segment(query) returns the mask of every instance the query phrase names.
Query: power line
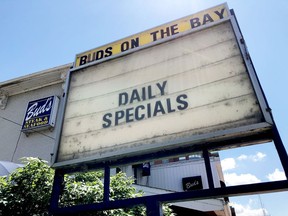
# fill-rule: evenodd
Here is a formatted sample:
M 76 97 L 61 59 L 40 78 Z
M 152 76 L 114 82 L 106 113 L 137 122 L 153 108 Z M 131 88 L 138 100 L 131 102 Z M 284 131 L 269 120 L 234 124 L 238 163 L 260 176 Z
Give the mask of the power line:
M 21 127 L 23 125 L 21 124 L 16 122 L 10 119 L 6 118 L 2 116 L 0 116 L 0 118 L 16 125 Z M 53 140 L 55 140 L 55 138 L 50 136 L 38 131 L 33 131 L 33 132 L 44 136 L 49 138 Z M 21 131 L 20 135 L 22 133 Z

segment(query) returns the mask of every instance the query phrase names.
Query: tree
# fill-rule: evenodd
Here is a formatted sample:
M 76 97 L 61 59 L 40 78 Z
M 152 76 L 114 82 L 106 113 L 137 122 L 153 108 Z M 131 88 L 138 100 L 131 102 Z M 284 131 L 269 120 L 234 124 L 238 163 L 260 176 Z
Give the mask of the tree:
M 1 177 L 0 184 L 0 208 L 2 211 L 2 215 L 48 215 L 48 210 L 52 187 L 54 172 L 45 162 L 39 159 L 33 158 L 28 158 L 22 161 L 27 163 L 25 166 L 14 171 L 10 176 L 6 177 Z
M 49 167 L 45 161 L 35 158 L 26 158 L 22 161 L 27 164 L 23 167 L 19 168 L 8 177 L 0 177 L 0 215 L 4 216 L 8 215 L 12 216 L 16 215 L 47 216 L 48 212 L 54 176 L 54 170 Z M 78 173 L 71 175 L 66 175 L 64 179 L 65 184 L 63 192 L 60 198 L 60 206 L 70 206 L 74 205 L 101 202 L 103 198 L 103 190 L 104 186 L 102 181 L 103 177 L 103 172 L 95 171 L 94 172 Z M 138 191 L 132 186 L 133 182 L 133 178 L 128 178 L 125 174 L 121 172 L 110 178 L 110 196 L 111 200 L 138 197 L 143 195 L 142 191 Z M 141 206 L 137 206 L 129 209 L 119 209 L 103 211 L 89 214 L 95 216 L 110 215 L 117 216 L 140 215 L 145 215 L 145 208 Z M 169 207 L 166 205 L 163 207 L 165 215 L 170 216 L 174 215 Z

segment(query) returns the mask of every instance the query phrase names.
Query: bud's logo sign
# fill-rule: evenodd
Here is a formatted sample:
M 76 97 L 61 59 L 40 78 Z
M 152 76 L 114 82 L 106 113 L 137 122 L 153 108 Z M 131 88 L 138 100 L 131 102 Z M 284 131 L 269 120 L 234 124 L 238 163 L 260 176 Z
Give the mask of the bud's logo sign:
M 28 105 L 22 127 L 22 131 L 27 131 L 37 129 L 41 129 L 49 127 L 54 127 L 59 100 L 56 96 L 52 96 L 48 97 L 33 101 L 29 102 Z
M 183 189 L 185 191 L 189 191 L 203 189 L 203 186 L 201 176 L 193 176 L 195 177 L 190 177 L 184 178 L 182 179 Z

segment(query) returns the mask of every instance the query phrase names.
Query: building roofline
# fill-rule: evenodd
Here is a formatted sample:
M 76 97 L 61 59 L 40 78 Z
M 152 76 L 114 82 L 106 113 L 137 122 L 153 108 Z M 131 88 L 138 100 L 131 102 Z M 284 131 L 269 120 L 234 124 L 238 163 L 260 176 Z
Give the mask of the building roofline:
M 1 82 L 0 83 L 0 93 L 5 94 L 8 96 L 11 96 L 19 94 L 37 89 L 56 84 L 65 82 L 64 81 L 67 73 L 72 66 L 74 64 L 71 63 L 67 64 L 51 68 L 30 74 L 13 79 L 7 81 Z

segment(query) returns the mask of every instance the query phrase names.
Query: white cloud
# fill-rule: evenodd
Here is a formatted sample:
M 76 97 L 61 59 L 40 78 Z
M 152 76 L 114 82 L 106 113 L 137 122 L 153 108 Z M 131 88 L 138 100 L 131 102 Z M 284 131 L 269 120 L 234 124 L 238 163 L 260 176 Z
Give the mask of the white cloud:
M 257 178 L 257 177 L 253 175 L 248 173 L 246 174 L 241 174 L 239 175 L 235 173 L 224 173 L 224 177 L 226 185 L 228 186 L 239 185 L 245 184 L 258 183 L 262 181 Z
M 267 156 L 266 155 L 266 154 L 259 152 L 257 152 L 256 155 L 255 154 L 252 158 L 253 161 L 258 162 L 256 161 L 260 161 Z
M 231 204 L 235 209 L 236 215 L 239 216 L 258 216 L 269 215 L 268 211 L 266 209 L 258 208 L 252 208 L 251 203 L 249 200 L 249 204 L 244 206 L 244 205 L 239 204 L 235 203 L 231 203 Z
M 247 160 L 248 156 L 243 154 L 241 155 L 236 159 L 239 160 L 241 161 L 242 160 Z
M 225 171 L 233 169 L 236 167 L 236 162 L 234 158 L 226 158 L 222 160 L 221 161 L 221 166 L 223 171 Z
M 254 155 L 245 155 L 243 154 L 238 157 L 237 156 L 237 160 L 241 161 L 242 160 L 250 160 L 254 162 L 257 162 L 263 160 L 266 156 L 267 155 L 261 152 L 258 152 Z
M 266 177 L 271 181 L 284 180 L 286 179 L 285 174 L 282 170 L 281 172 L 277 167 L 274 172 L 267 175 Z

